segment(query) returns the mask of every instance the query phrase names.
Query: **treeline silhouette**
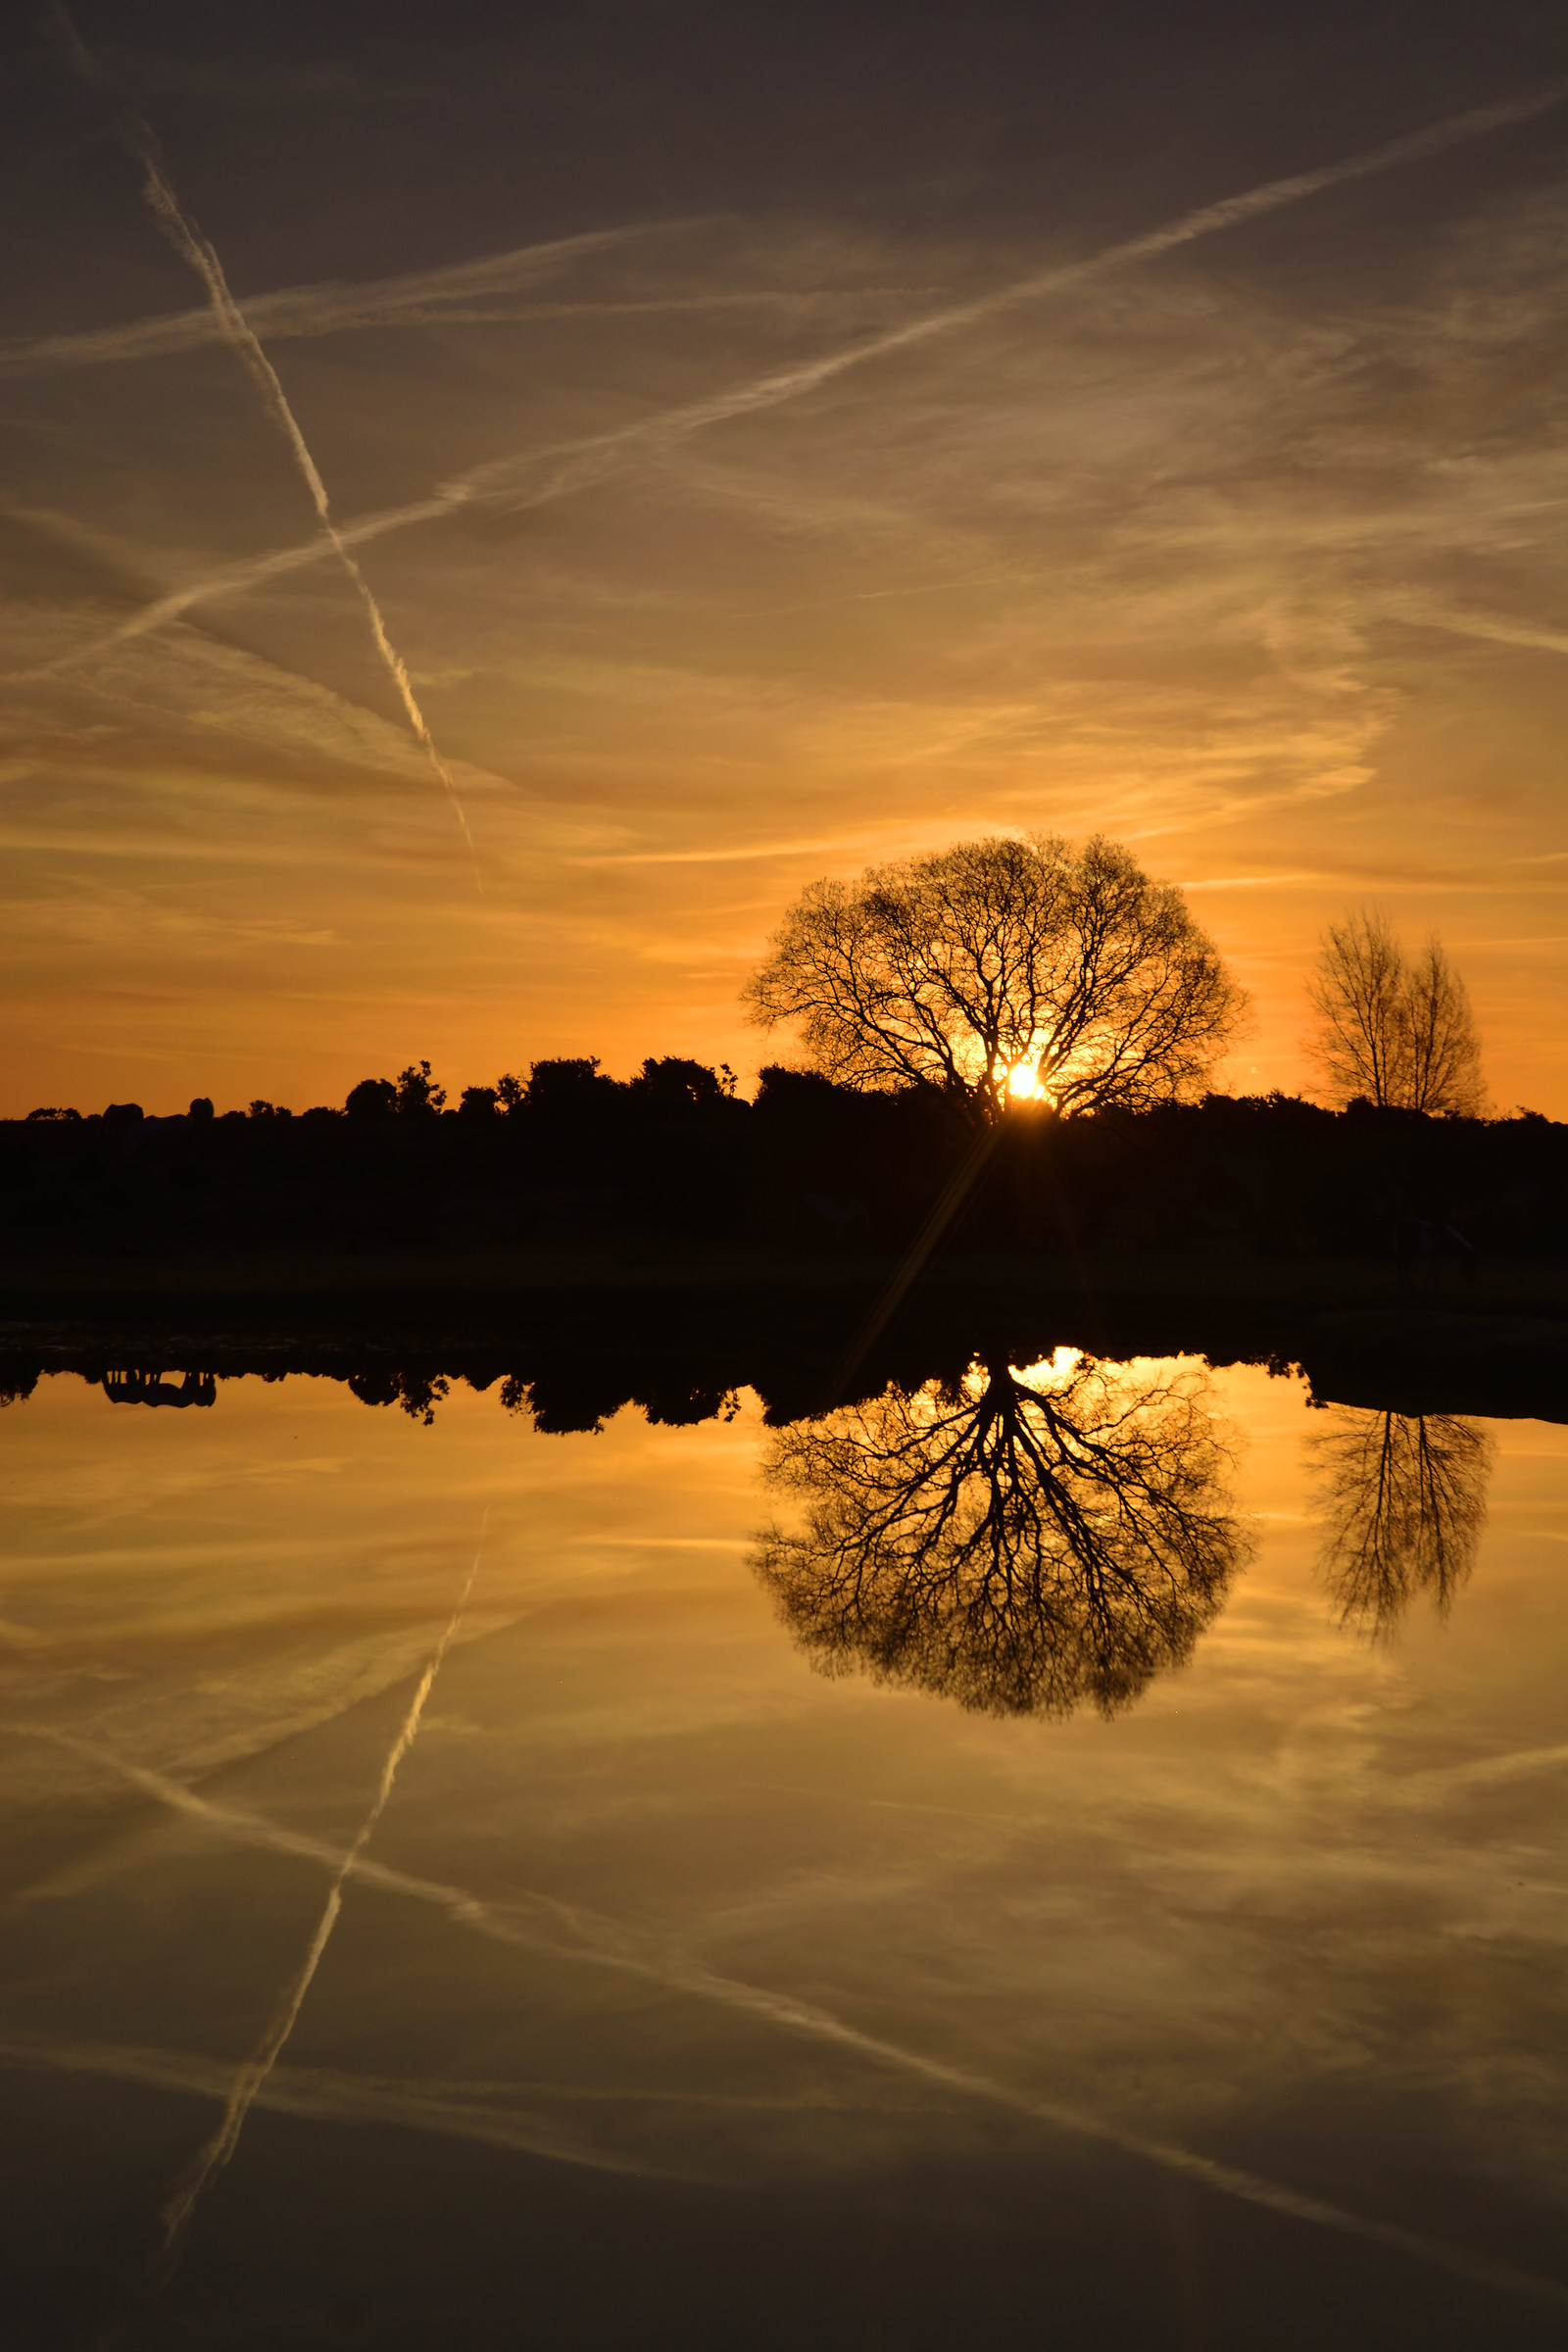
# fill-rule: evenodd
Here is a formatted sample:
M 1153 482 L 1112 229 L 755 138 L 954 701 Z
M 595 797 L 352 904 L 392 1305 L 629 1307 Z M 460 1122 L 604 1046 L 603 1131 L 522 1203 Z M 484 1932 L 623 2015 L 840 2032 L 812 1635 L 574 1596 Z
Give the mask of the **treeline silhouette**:
M 264 1101 L 218 1116 L 205 1097 L 178 1118 L 149 1118 L 130 1102 L 89 1116 L 51 1107 L 0 1125 L 0 1219 L 10 1238 L 48 1251 L 144 1255 L 285 1249 L 335 1255 L 606 1243 L 619 1238 L 765 1243 L 802 1255 L 875 1260 L 902 1250 L 970 1148 L 973 1129 L 936 1087 L 864 1093 L 778 1065 L 763 1070 L 755 1102 L 740 1098 L 728 1068 L 662 1056 L 627 1081 L 610 1079 L 591 1058 L 546 1060 L 449 1102 L 426 1061 L 354 1087 L 343 1105 L 294 1113 Z M 1339 1113 L 1279 1094 L 1068 1119 L 1023 1104 L 1004 1119 L 986 1167 L 942 1246 L 950 1252 L 1191 1250 L 1280 1258 L 1391 1255 L 1400 1227 L 1459 1237 L 1449 1255 L 1562 1252 L 1568 1228 L 1568 1128 L 1531 1112 L 1494 1120 L 1441 1118 L 1355 1102 Z

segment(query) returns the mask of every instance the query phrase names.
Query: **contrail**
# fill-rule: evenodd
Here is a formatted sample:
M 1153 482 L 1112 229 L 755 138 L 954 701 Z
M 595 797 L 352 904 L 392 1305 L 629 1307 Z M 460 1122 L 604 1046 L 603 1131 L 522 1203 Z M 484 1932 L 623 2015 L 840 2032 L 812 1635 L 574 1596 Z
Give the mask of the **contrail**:
M 711 1970 L 649 1936 L 553 1898 L 522 1894 L 495 1904 L 464 1888 L 388 1867 L 363 1854 L 363 1838 L 349 1853 L 242 1810 L 213 1803 L 182 1784 L 82 1740 L 37 1727 L 34 1732 L 98 1761 L 172 1809 L 252 1844 L 327 1863 L 338 1890 L 350 1871 L 366 1884 L 442 1908 L 454 1921 L 497 1940 L 548 1956 L 607 1967 L 855 2054 L 880 2065 L 1109 2146 L 1213 2191 L 1300 2223 L 1358 2239 L 1490 2289 L 1568 2309 L 1568 2290 L 1560 2282 L 1346 2209 L 1199 2153 L 862 2031 L 823 2008 Z
M 411 727 L 447 795 L 468 850 L 476 886 L 482 891 L 476 850 L 453 777 L 435 744 L 412 687 L 406 665 L 389 639 L 378 602 L 332 517 L 325 487 L 277 376 L 229 287 L 215 248 L 180 205 L 168 174 L 161 145 L 145 119 L 120 104 L 77 33 L 62 0 L 53 0 L 53 14 L 83 79 L 116 102 L 122 137 L 144 171 L 142 196 L 168 241 L 205 283 L 216 326 L 237 354 L 261 393 L 264 408 L 282 432 L 317 512 L 322 533 L 365 607 L 376 650 L 398 693 Z
M 245 315 L 254 335 L 274 339 L 316 337 L 376 325 L 513 317 L 514 311 L 477 310 L 476 303 L 538 284 L 584 257 L 626 243 L 702 225 L 694 219 L 587 232 L 435 269 L 366 281 L 329 281 L 280 288 L 246 299 Z M 132 362 L 183 353 L 228 337 L 226 330 L 211 307 L 140 319 L 124 325 L 0 344 L 0 376 L 23 376 L 68 367 Z M 664 303 L 629 306 L 590 303 L 551 305 L 539 314 L 530 306 L 523 317 L 636 307 L 663 310 Z M 761 293 L 733 299 L 760 304 L 775 298 Z
M 612 473 L 628 453 L 673 446 L 714 424 L 784 404 L 852 369 L 1001 313 L 1252 220 L 1332 188 L 1442 153 L 1561 105 L 1565 93 L 1554 89 L 1541 96 L 1474 109 L 1339 162 L 1270 182 L 1186 214 L 1135 238 L 1130 238 L 829 354 L 717 392 L 608 433 L 500 458 L 454 478 L 420 499 L 369 514 L 333 532 L 334 544 L 347 549 L 478 503 L 524 511 L 591 486 Z M 235 593 L 317 562 L 324 551 L 316 540 L 227 567 L 153 603 L 71 660 L 88 659 L 116 643 L 156 629 L 208 599 Z M 545 477 L 528 488 L 521 477 L 541 468 Z
M 1114 268 L 1151 259 L 1213 233 L 1242 224 L 1339 185 L 1438 154 L 1561 105 L 1567 92 L 1554 90 L 1524 100 L 1503 102 L 1470 110 L 1340 162 L 1275 180 L 1189 213 L 1157 228 L 1107 247 L 1077 262 L 1055 266 L 965 303 L 941 310 L 859 344 L 775 373 L 695 406 L 682 431 L 799 396 L 852 368 L 941 335 L 1013 306 L 1074 286 Z
M 164 2263 L 172 2270 L 200 2198 L 233 2154 L 248 2114 L 286 2044 L 341 1911 L 343 1885 L 360 1861 L 390 1798 L 396 1775 L 417 1733 L 424 1706 L 468 1601 L 479 1565 L 478 1548 L 454 1612 L 424 1669 L 406 1717 L 385 1760 L 376 1793 L 353 1842 L 339 1857 L 320 1916 L 303 1963 L 255 2052 L 235 2077 L 220 2126 L 176 2183 L 162 2212 Z
M 429 272 L 427 292 L 402 291 L 421 284 L 418 277 L 372 282 L 364 287 L 333 281 L 246 298 L 245 315 L 254 331 L 271 341 L 325 336 L 369 326 L 513 323 L 743 311 L 799 311 L 856 304 L 908 289 L 843 288 L 760 289 L 626 299 L 560 299 L 553 301 L 480 301 L 445 285 L 446 272 Z M 24 377 L 75 366 L 99 366 L 173 355 L 224 339 L 209 309 L 154 317 L 122 326 L 0 344 L 0 378 Z M 562 241 L 561 248 L 604 245 L 655 233 L 631 227 Z M 518 261 L 559 248 L 518 248 Z M 479 265 L 457 265 L 453 276 Z

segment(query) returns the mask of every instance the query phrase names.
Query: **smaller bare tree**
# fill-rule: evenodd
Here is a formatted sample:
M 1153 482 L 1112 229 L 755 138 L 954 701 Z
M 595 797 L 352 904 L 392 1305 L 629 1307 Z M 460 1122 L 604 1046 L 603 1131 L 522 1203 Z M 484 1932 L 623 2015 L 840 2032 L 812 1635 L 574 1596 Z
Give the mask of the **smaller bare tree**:
M 1421 956 L 1408 973 L 1401 1022 L 1405 1106 L 1418 1110 L 1475 1116 L 1486 1102 L 1478 1037 L 1465 984 L 1448 962 L 1436 933 L 1430 936 Z
M 1433 933 L 1415 964 L 1409 964 L 1384 913 L 1364 906 L 1325 931 L 1317 970 L 1308 991 L 1318 1021 L 1307 1050 L 1322 1075 L 1326 1091 L 1341 1104 L 1360 1096 L 1379 1105 L 1454 1115 L 1477 1115 L 1485 1102 L 1478 1035 L 1464 983 L 1449 963 L 1441 942 Z

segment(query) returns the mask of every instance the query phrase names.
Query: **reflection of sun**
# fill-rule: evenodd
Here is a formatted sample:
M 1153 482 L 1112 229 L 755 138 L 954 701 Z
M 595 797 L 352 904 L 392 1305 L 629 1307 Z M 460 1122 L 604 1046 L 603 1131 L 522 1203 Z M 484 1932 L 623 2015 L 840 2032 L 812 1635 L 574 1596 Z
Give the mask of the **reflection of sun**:
M 1037 1389 L 1054 1383 L 1066 1384 L 1087 1359 L 1083 1350 L 1066 1345 L 1056 1347 L 1052 1356 L 1044 1358 L 1031 1365 L 1017 1368 L 1015 1377 L 1019 1381 Z M 1101 1366 L 1102 1375 L 1108 1375 L 1121 1368 L 1114 1366 Z
M 1008 1093 L 1015 1100 L 1031 1100 L 1039 1097 L 1043 1091 L 1037 1071 L 1028 1062 L 1019 1062 L 1010 1069 L 1008 1077 Z

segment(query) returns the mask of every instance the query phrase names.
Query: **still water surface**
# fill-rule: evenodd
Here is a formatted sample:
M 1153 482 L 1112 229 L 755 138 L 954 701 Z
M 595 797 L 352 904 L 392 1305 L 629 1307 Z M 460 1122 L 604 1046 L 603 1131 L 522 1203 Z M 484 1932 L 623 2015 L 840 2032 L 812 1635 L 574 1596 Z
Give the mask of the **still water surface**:
M 147 1411 L 63 1375 L 6 1413 L 4 2143 L 9 2341 L 41 2346 L 1547 2346 L 1565 2332 L 1562 1809 L 1568 1430 L 1535 1421 L 1412 1423 L 1309 1407 L 1295 1382 L 1164 1365 L 1091 1376 L 1060 1358 L 1020 1401 L 1006 1373 L 774 1433 L 744 1398 L 731 1419 L 655 1428 L 629 1407 L 599 1434 L 547 1435 L 460 1386 L 427 1425 L 317 1379 L 224 1382 L 211 1410 Z

